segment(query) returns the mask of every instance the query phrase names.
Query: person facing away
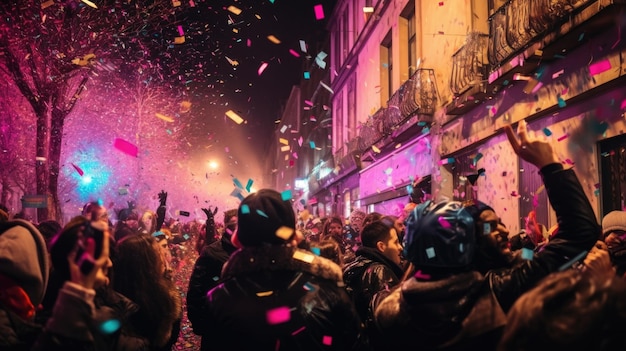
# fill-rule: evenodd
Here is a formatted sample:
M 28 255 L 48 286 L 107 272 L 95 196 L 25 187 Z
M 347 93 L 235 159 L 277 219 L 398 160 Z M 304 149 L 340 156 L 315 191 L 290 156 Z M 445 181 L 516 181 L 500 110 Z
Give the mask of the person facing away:
M 568 266 L 593 247 L 600 230 L 592 208 L 573 170 L 565 170 L 558 161 L 550 144 L 529 137 L 523 120 L 518 127 L 520 141 L 509 126 L 504 128 L 515 153 L 537 167 L 543 179 L 549 199 L 559 221 L 559 232 L 543 249 L 532 257 L 513 266 L 495 267 L 483 273 L 475 267 L 479 245 L 490 245 L 494 253 L 508 253 L 503 249 L 507 231 L 492 209 L 475 219 L 472 215 L 475 211 L 456 201 L 436 203 L 429 201 L 416 207 L 407 220 L 404 254 L 417 272 L 390 293 L 382 292 L 382 300 L 375 311 L 375 321 L 391 347 L 420 340 L 421 349 L 476 350 L 495 350 L 506 321 L 505 315 L 519 296 L 533 287 L 548 274 Z
M 263 189 L 245 197 L 238 209 L 238 227 L 232 238 L 234 245 L 242 248 L 232 254 L 222 271 L 222 283 L 207 293 L 207 332 L 202 336 L 212 343 L 211 350 L 351 350 L 359 345 L 359 318 L 344 288 L 340 267 L 329 260 L 297 247 L 303 236 L 295 231 L 296 219 L 290 200 L 283 200 L 281 193 L 270 189 Z
M 137 312 L 130 316 L 129 320 L 132 325 L 133 331 L 150 342 L 150 350 L 171 350 L 172 346 L 177 341 L 182 315 L 181 298 L 172 280 L 166 277 L 166 263 L 160 247 L 155 237 L 146 235 L 132 235 L 124 238 L 116 244 L 116 252 L 113 264 L 113 289 L 132 300 L 139 308 Z
M 599 351 L 620 350 L 626 349 L 626 282 L 611 272 L 604 274 L 587 270 L 570 269 L 552 274 L 543 280 L 534 288 L 521 296 L 515 303 L 509 312 L 506 326 L 498 350 L 505 351 L 528 351 L 557 350 L 580 351 L 595 350 Z
M 225 228 L 220 240 L 210 243 L 203 248 L 195 263 L 193 270 L 191 274 L 187 291 L 187 311 L 194 333 L 198 335 L 203 335 L 207 327 L 205 310 L 206 306 L 206 296 L 207 292 L 220 283 L 220 279 L 223 266 L 233 252 L 237 249 L 232 243 L 231 238 L 237 227 L 237 209 L 231 209 L 224 212 L 224 219 Z M 207 216 L 206 227 L 206 236 L 213 235 L 215 226 L 214 216 L 217 212 L 217 207 L 213 210 L 209 209 L 202 209 Z M 211 346 L 211 341 L 202 337 L 202 349 L 207 349 Z

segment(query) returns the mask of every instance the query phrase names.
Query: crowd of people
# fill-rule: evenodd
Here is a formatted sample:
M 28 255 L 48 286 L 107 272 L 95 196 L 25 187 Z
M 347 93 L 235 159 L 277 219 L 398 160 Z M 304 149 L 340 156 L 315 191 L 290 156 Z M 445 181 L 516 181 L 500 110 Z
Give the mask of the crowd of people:
M 516 134 L 510 126 L 504 127 L 515 154 L 537 167 L 559 224 L 548 230 L 529 214 L 525 233 L 513 238 L 498 216 L 499 210 L 479 201 L 425 201 L 409 203 L 399 215 L 354 210 L 347 219 L 337 215 L 318 219 L 305 211 L 295 214 L 292 202 L 276 190 L 263 189 L 246 196 L 236 209 L 226 209 L 220 222 L 217 208 L 203 208 L 207 220 L 183 224 L 165 217 L 167 192 L 159 193 L 159 208 L 139 215 L 132 204 L 117 213 L 114 225 L 107 209 L 98 203 L 88 203 L 80 214 L 63 226 L 53 220 L 35 224 L 0 211 L 0 350 L 172 350 L 186 319 L 201 341 L 200 350 L 393 350 L 405 347 L 421 350 L 626 350 L 626 268 L 626 212 L 618 210 L 608 213 L 599 225 L 591 205 L 573 170 L 563 168 L 550 144 L 530 137 L 522 120 Z M 187 286 L 177 286 L 171 276 L 191 253 L 196 258 Z

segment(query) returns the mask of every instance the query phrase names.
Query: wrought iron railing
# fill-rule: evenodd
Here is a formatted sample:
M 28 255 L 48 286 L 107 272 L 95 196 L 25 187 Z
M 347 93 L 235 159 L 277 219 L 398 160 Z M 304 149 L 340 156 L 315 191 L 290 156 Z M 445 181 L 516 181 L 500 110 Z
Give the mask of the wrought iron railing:
M 488 48 L 488 57 L 491 65 L 497 66 L 509 58 L 515 53 L 524 48 L 544 35 L 551 29 L 567 21 L 572 13 L 596 1 L 597 0 L 510 0 L 490 15 L 490 38 Z
M 488 35 L 476 32 L 471 32 L 466 39 L 466 44 L 462 47 L 453 55 L 452 72 L 450 83 L 451 91 L 456 95 L 461 94 L 474 86 L 480 85 L 483 81 L 487 79 L 489 71 L 489 65 L 487 57 Z

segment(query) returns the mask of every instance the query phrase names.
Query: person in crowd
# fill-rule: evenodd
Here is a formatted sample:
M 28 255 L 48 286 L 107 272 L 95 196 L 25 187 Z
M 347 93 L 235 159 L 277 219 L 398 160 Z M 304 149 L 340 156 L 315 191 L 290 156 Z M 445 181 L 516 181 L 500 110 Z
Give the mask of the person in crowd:
M 242 248 L 232 254 L 222 271 L 222 283 L 207 293 L 206 333 L 202 336 L 211 342 L 211 350 L 273 350 L 277 349 L 294 350 L 351 350 L 359 345 L 359 318 L 349 298 L 344 289 L 340 267 L 330 260 L 296 247 L 303 238 L 295 229 L 296 219 L 291 203 L 282 199 L 281 193 L 270 189 L 262 189 L 247 196 L 241 203 L 238 210 L 238 228 L 232 239 L 234 245 Z
M 5 222 L 9 220 L 9 212 L 5 205 L 0 204 L 0 223 Z
M 357 238 L 360 233 L 363 226 L 363 221 L 366 215 L 366 213 L 358 209 L 353 209 L 348 218 L 348 223 L 351 228 L 357 233 Z
M 0 350 L 109 350 L 113 349 L 99 343 L 102 332 L 95 327 L 98 323 L 94 303 L 95 289 L 102 281 L 109 262 L 109 230 L 106 222 L 90 224 L 102 232 L 100 255 L 96 253 L 96 240 L 82 241 L 86 244 L 80 252 L 75 245 L 64 257 L 69 272 L 69 278 L 60 288 L 56 295 L 55 304 L 46 324 L 37 323 L 36 317 L 41 311 L 38 307 L 42 301 L 46 290 L 50 271 L 45 240 L 37 228 L 27 221 L 13 219 L 0 224 Z
M 115 227 L 114 232 L 115 240 L 118 241 L 125 237 L 129 235 L 134 235 L 138 234 L 139 227 L 138 214 L 134 210 L 134 206 L 132 202 L 128 202 L 128 207 L 120 210 L 118 214 L 118 220 Z
M 223 265 L 235 251 L 237 249 L 231 241 L 232 235 L 236 231 L 238 218 L 236 209 L 231 209 L 224 212 L 224 216 L 225 230 L 220 240 L 206 246 L 203 249 L 195 263 L 193 270 L 191 274 L 187 291 L 187 311 L 189 320 L 195 334 L 203 336 L 207 331 L 206 296 L 207 292 L 219 284 Z M 207 229 L 206 234 L 208 236 L 215 231 L 215 223 L 214 216 L 217 212 L 217 207 L 213 210 L 209 209 L 203 209 L 207 217 L 206 224 Z M 208 338 L 202 337 L 202 349 L 209 349 L 213 341 Z
M 44 237 L 47 246 L 49 247 L 50 243 L 52 239 L 57 233 L 61 231 L 62 227 L 58 221 L 54 220 L 44 220 L 46 221 L 39 222 L 36 226 L 37 228 Z
M 338 266 L 343 267 L 344 263 L 340 245 L 334 240 L 330 239 L 324 239 L 324 240 L 312 242 L 310 243 L 309 247 L 312 252 L 322 257 L 329 259 L 337 264 Z
M 172 346 L 177 340 L 181 322 L 182 314 L 181 298 L 172 280 L 166 277 L 166 264 L 157 241 L 154 237 L 145 235 L 135 235 L 126 237 L 116 244 L 116 252 L 113 264 L 113 289 L 132 300 L 140 308 L 129 319 L 134 331 L 149 342 L 151 350 L 171 350 Z
M 585 351 L 590 350 L 606 351 L 626 349 L 626 335 L 624 331 L 626 325 L 626 282 L 613 274 L 598 274 L 594 272 L 569 269 L 564 271 L 553 273 L 540 282 L 536 287 L 521 296 L 515 303 L 509 312 L 506 325 L 498 349 L 502 351 L 529 351 L 552 350 Z
M 403 274 L 401 263 L 402 246 L 399 241 L 393 222 L 379 220 L 366 225 L 361 232 L 361 246 L 356 252 L 356 258 L 344 267 L 343 276 L 347 291 L 351 298 L 369 336 L 371 346 L 375 349 L 384 349 L 385 342 L 379 339 L 373 320 L 373 311 L 372 300 L 375 294 L 382 290 L 388 290 L 398 285 Z
M 94 321 L 86 326 L 80 326 L 90 332 L 89 336 L 96 350 L 145 350 L 149 345 L 148 341 L 135 333 L 129 318 L 138 311 L 138 306 L 126 297 L 114 291 L 110 285 L 110 270 L 112 266 L 112 262 L 108 254 L 108 248 L 114 240 L 109 236 L 102 240 L 107 247 L 106 261 L 102 264 L 95 277 L 92 287 L 94 293 L 92 311 Z M 48 286 L 39 319 L 43 325 L 51 322 L 50 315 L 57 310 L 53 302 L 58 300 L 63 288 L 72 278 L 75 273 L 73 269 L 73 262 L 67 260 L 67 256 L 81 247 L 81 243 L 85 241 L 86 233 L 92 233 L 92 221 L 83 216 L 76 216 L 69 221 L 51 242 L 50 255 L 53 267 L 50 282 Z M 104 224 L 106 216 L 101 216 L 99 222 Z M 92 218 L 97 218 L 97 214 L 92 214 Z
M 165 266 L 164 275 L 169 278 L 171 278 L 173 271 L 173 256 L 170 249 L 169 244 L 168 235 L 169 230 L 163 227 L 160 231 L 154 232 L 151 236 L 155 238 L 156 241 L 159 248 L 159 252 L 162 258 L 163 262 Z
M 327 218 L 327 219 L 323 228 L 321 240 L 333 240 L 337 242 L 341 250 L 342 254 L 342 262 L 347 263 L 353 261 L 355 257 L 355 251 L 353 248 L 353 241 L 347 239 L 345 236 L 343 220 L 337 216 L 331 216 Z
M 138 232 L 144 235 L 150 235 L 157 231 L 157 216 L 155 212 L 151 210 L 146 210 L 142 215 L 139 221 L 139 225 Z
M 506 321 L 506 313 L 521 294 L 529 290 L 550 273 L 569 267 L 591 249 L 599 236 L 600 229 L 589 201 L 573 170 L 563 168 L 549 143 L 531 138 L 527 133 L 526 125 L 523 120 L 518 127 L 519 141 L 510 126 L 505 127 L 506 134 L 516 154 L 539 169 L 559 224 L 559 231 L 540 252 L 514 266 L 495 267 L 483 274 L 476 268 L 477 260 L 485 258 L 478 255 L 481 245 L 491 245 L 490 253 L 502 254 L 508 232 L 492 209 L 481 208 L 480 215 L 475 217 L 476 210 L 454 201 L 426 202 L 417 206 L 407 220 L 404 254 L 414 267 L 415 274 L 390 293 L 384 291 L 374 298 L 382 299 L 375 311 L 375 320 L 390 348 L 419 340 L 422 349 L 469 349 L 492 350 L 496 348 Z
M 375 221 L 380 220 L 383 216 L 384 215 L 378 212 L 371 212 L 364 216 L 363 221 L 361 227 L 361 231 L 367 225 Z
M 603 217 L 602 222 L 602 231 L 604 240 L 612 263 L 617 275 L 623 278 L 626 278 L 626 212 L 614 210 L 610 212 Z
M 388 223 L 393 223 L 393 225 L 396 230 L 396 232 L 398 236 L 398 238 L 401 243 L 403 242 L 404 234 L 406 227 L 404 220 L 397 216 L 391 215 L 386 215 L 381 218 L 382 221 L 386 221 Z

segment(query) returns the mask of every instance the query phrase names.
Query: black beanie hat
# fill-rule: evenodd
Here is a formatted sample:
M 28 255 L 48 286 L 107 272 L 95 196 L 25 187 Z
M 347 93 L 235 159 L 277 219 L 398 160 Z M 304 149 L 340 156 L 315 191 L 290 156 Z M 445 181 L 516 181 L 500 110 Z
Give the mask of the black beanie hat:
M 242 201 L 238 209 L 238 218 L 237 237 L 239 242 L 245 246 L 259 246 L 264 243 L 273 244 L 282 244 L 291 237 L 295 230 L 295 214 L 289 200 L 284 200 L 279 192 L 271 189 L 262 189 L 257 192 L 249 195 Z

